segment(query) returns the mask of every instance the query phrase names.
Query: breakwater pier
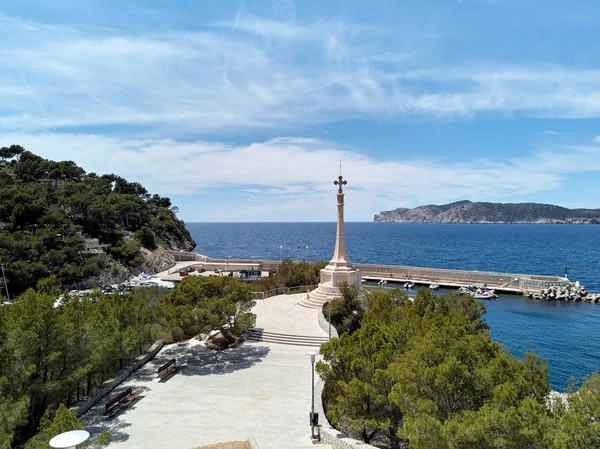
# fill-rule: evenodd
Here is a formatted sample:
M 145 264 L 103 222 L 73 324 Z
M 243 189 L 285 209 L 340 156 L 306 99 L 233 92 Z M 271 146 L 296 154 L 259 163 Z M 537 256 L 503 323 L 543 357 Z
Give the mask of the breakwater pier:
M 363 280 L 378 282 L 382 280 L 392 283 L 404 284 L 407 280 L 419 285 L 427 286 L 434 282 L 443 287 L 453 288 L 480 283 L 499 292 L 529 296 L 538 293 L 542 290 L 554 287 L 565 288 L 571 283 L 565 277 L 540 275 L 475 271 L 467 270 L 457 270 L 407 266 L 357 263 L 353 265 L 360 270 Z M 175 257 L 176 265 L 166 272 L 160 273 L 160 277 L 165 280 L 176 281 L 180 280 L 178 269 L 190 266 L 197 268 L 201 267 L 209 271 L 216 269 L 223 272 L 247 270 L 253 270 L 270 271 L 276 269 L 282 261 L 276 260 L 215 259 L 200 254 L 174 251 L 170 253 Z

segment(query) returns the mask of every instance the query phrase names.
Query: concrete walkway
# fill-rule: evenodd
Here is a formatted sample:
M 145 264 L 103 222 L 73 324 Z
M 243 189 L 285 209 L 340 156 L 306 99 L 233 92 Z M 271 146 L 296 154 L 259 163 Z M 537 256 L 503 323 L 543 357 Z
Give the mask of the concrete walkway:
M 156 358 L 133 375 L 110 395 L 117 393 L 128 387 L 145 390 L 138 401 L 112 419 L 107 421 L 101 416 L 107 397 L 82 418 L 88 422 L 87 428 L 93 435 L 108 429 L 113 437 L 109 448 L 191 449 L 205 444 L 245 439 L 249 436 L 255 437 L 261 449 L 306 448 L 311 446 L 308 416 L 310 409 L 311 379 L 311 363 L 306 351 L 315 348 L 262 342 L 245 343 L 240 347 L 218 353 L 206 349 L 201 342 L 193 340 L 185 343 L 166 346 Z M 305 294 L 275 296 L 259 302 L 254 310 L 257 315 L 257 328 L 272 332 L 319 337 L 327 336 L 318 326 L 317 309 L 309 309 L 296 305 Z M 156 368 L 173 357 L 186 359 L 187 366 L 167 380 L 159 382 L 156 378 Z

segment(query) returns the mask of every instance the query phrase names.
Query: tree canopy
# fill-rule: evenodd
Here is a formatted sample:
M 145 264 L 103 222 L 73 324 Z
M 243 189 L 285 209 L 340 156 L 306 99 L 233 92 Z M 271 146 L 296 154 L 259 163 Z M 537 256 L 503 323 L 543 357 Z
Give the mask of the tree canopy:
M 52 419 L 73 424 L 76 420 L 61 411 L 61 403 L 70 407 L 94 392 L 96 388 L 160 337 L 168 343 L 201 335 L 205 336 L 217 330 L 233 338 L 239 338 L 244 331 L 255 324 L 255 315 L 251 313 L 254 302 L 248 285 L 230 277 L 198 277 L 187 277 L 169 293 L 163 289 L 145 288 L 105 295 L 98 290 L 82 297 L 69 297 L 55 288 L 55 278 L 48 278 L 38 282 L 36 289 L 29 289 L 14 301 L 13 305 L 0 307 L 0 448 L 21 446 L 37 432 L 42 432 L 26 448 L 42 447 L 52 435 Z
M 59 285 L 68 288 L 77 287 L 88 279 L 112 272 L 117 262 L 126 267 L 137 267 L 142 261 L 139 250 L 143 247 L 153 251 L 157 245 L 169 248 L 191 250 L 195 245 L 183 222 L 177 218 L 170 199 L 150 194 L 139 182 L 132 182 L 113 174 L 104 175 L 88 174 L 72 161 L 57 162 L 44 159 L 16 145 L 0 148 L 0 159 L 5 162 L 0 166 L 0 258 L 5 262 L 7 279 L 13 296 L 35 286 L 38 279 L 54 275 Z M 107 254 L 85 254 L 85 238 L 97 238 L 100 243 L 110 245 Z
M 404 292 L 396 291 L 367 293 L 368 310 L 359 329 L 352 333 L 346 333 L 322 346 L 323 361 L 318 363 L 317 368 L 325 383 L 323 399 L 331 422 L 357 438 L 386 447 L 397 448 L 409 444 L 412 449 L 529 448 L 600 448 L 600 376 L 595 372 L 574 395 L 569 396 L 566 406 L 559 400 L 552 403 L 547 399 L 550 389 L 547 376 L 547 364 L 533 353 L 526 353 L 523 360 L 512 357 L 499 343 L 492 341 L 483 318 L 485 307 L 471 298 L 452 295 L 437 297 L 426 289 L 420 289 L 414 302 L 409 301 Z

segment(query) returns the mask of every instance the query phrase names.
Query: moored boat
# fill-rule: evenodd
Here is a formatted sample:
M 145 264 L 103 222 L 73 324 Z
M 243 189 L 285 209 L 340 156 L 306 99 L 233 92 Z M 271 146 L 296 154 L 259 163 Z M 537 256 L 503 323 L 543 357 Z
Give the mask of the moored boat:
M 491 300 L 496 299 L 499 297 L 492 291 L 484 291 L 486 292 L 476 293 L 472 295 L 474 299 Z
M 406 289 L 410 289 L 414 287 L 414 282 L 410 281 L 408 281 L 404 284 L 404 288 Z
M 429 285 L 429 289 L 434 290 L 436 290 L 440 288 L 440 285 L 437 283 L 433 283 Z
M 460 295 L 470 295 L 475 299 L 490 300 L 498 298 L 493 289 L 488 289 L 485 284 L 472 284 L 474 285 L 464 286 L 459 288 L 458 293 Z

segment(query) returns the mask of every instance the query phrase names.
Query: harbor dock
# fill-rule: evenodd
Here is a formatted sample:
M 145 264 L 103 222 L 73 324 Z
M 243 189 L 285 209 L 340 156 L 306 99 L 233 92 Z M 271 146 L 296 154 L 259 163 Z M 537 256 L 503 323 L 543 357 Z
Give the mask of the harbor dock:
M 569 280 L 564 277 L 543 275 L 489 272 L 389 265 L 375 264 L 353 264 L 356 268 L 360 270 L 362 279 L 368 281 L 378 282 L 382 280 L 401 285 L 410 280 L 417 285 L 427 286 L 433 283 L 438 283 L 441 287 L 456 288 L 463 286 L 477 284 L 484 284 L 489 288 L 500 292 L 525 295 L 531 292 L 538 292 L 542 289 L 550 287 L 562 287 L 568 284 Z M 217 269 L 223 272 L 246 270 L 272 271 L 278 267 L 281 261 L 275 260 L 214 259 L 200 254 L 172 251 L 177 263 L 175 267 L 158 275 L 163 280 L 180 281 L 178 270 L 187 266 L 202 267 L 209 271 Z

